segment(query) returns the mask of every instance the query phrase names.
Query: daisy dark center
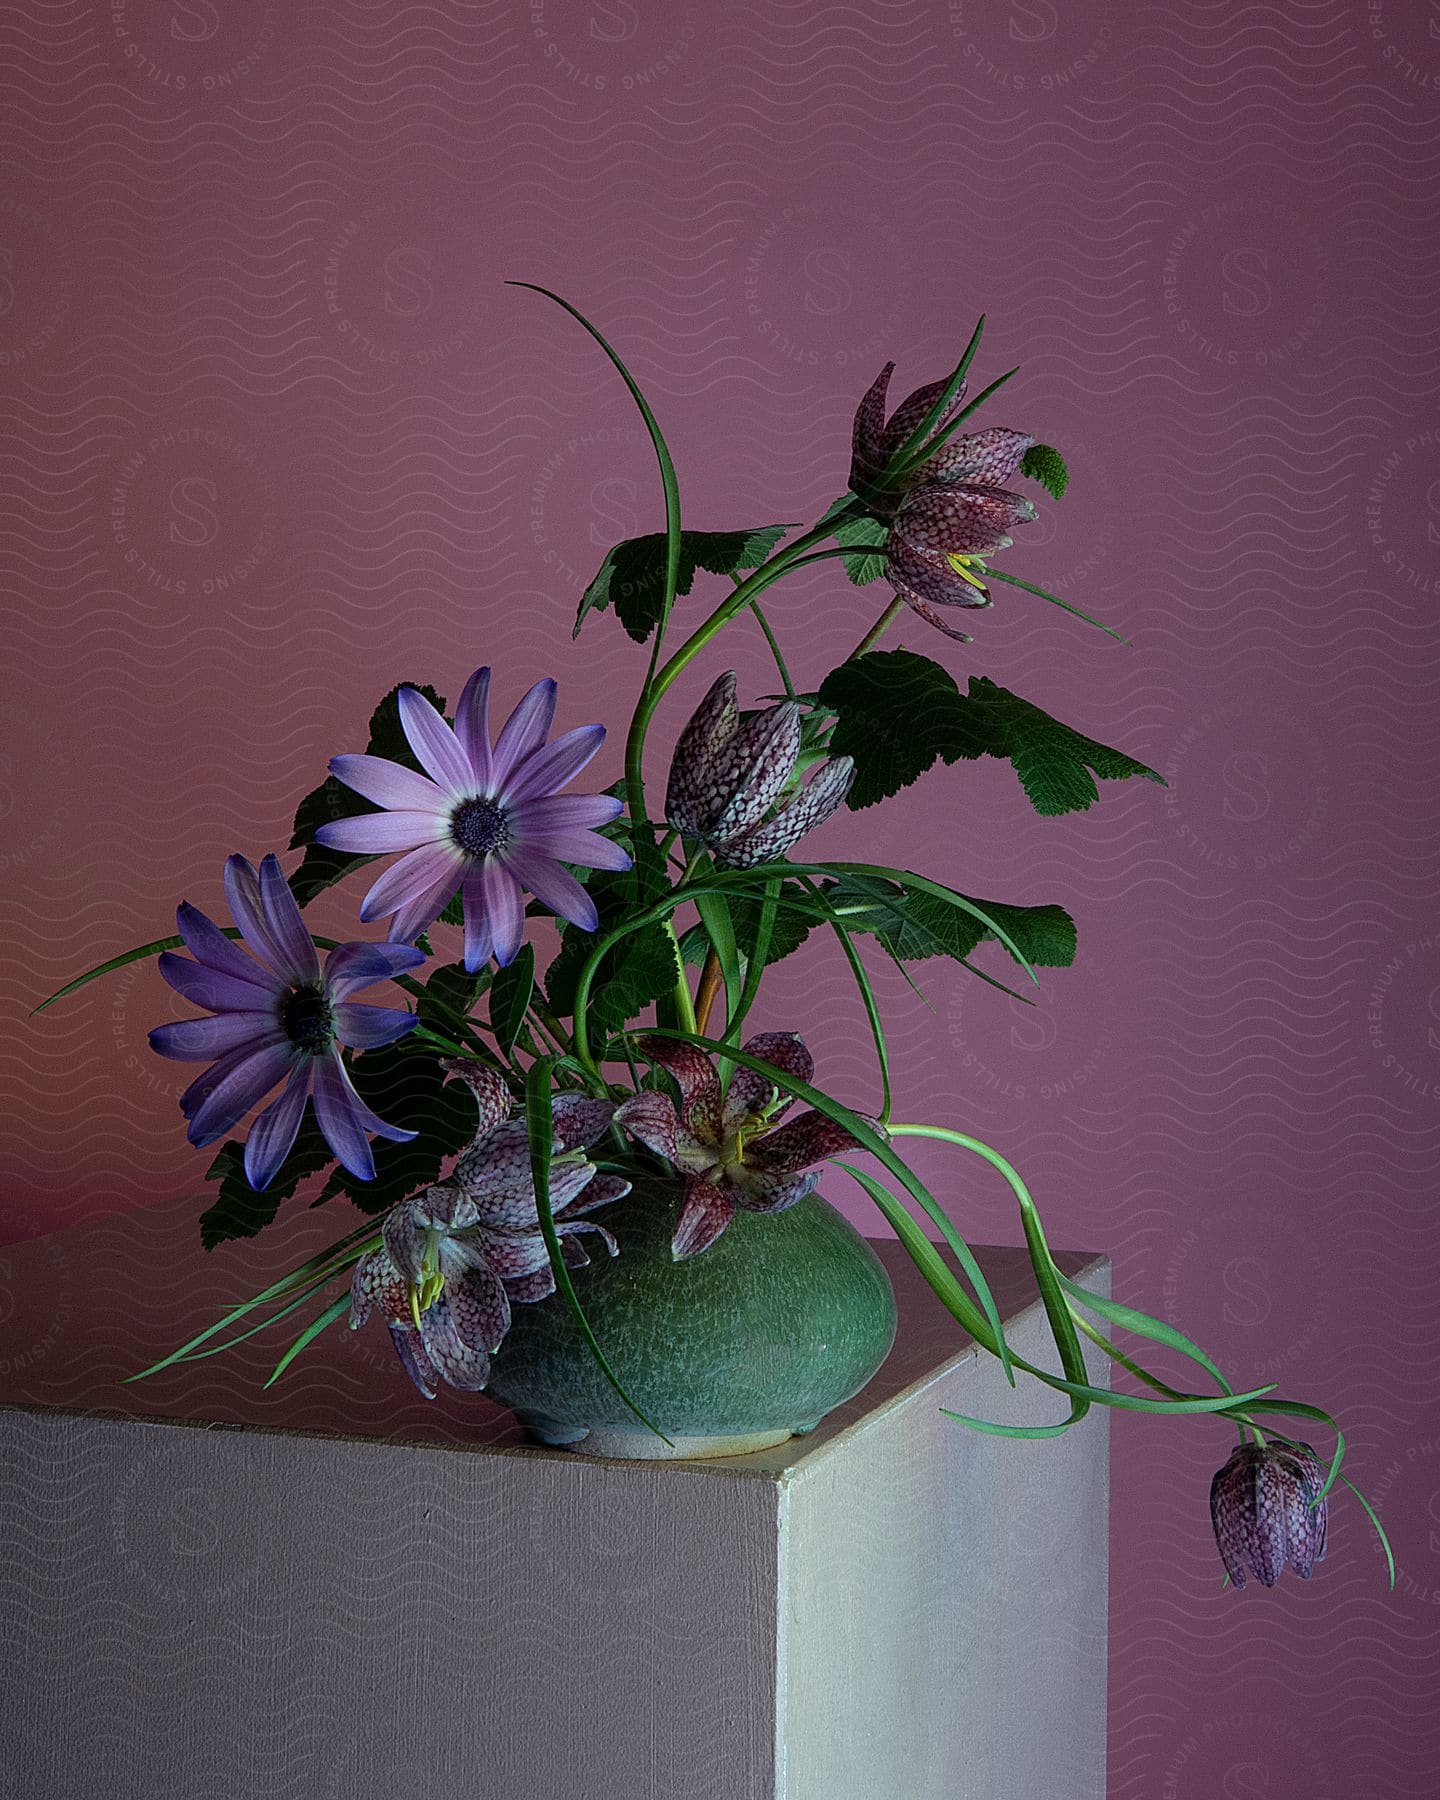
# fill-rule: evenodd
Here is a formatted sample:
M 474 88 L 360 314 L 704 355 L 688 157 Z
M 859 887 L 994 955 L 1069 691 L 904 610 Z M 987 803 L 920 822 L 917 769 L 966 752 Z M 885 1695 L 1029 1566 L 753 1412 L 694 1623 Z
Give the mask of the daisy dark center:
M 324 990 L 316 985 L 294 989 L 283 1002 L 281 1021 L 287 1036 L 298 1049 L 310 1054 L 318 1054 L 328 1048 L 334 1037 L 334 1019 L 330 1002 Z
M 502 846 L 509 838 L 509 823 L 506 813 L 496 802 L 485 798 L 473 798 L 462 803 L 453 814 L 450 823 L 451 836 L 456 845 L 468 856 L 480 857 Z

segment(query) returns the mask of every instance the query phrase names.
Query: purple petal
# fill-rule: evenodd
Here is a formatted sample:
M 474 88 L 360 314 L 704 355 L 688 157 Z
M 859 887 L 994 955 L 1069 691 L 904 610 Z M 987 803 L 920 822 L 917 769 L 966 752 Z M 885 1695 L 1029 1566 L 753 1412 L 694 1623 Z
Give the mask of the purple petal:
M 655 1091 L 641 1091 L 623 1102 L 615 1112 L 615 1121 L 647 1148 L 672 1162 L 677 1159 L 680 1122 L 674 1106 L 667 1096 Z
M 204 1147 L 224 1134 L 288 1073 L 294 1057 L 293 1048 L 283 1040 L 261 1044 L 252 1050 L 232 1053 L 238 1060 L 225 1059 L 210 1072 L 214 1076 L 223 1068 L 225 1072 L 208 1088 L 190 1120 L 187 1137 L 195 1147 Z M 196 1085 L 192 1084 L 191 1094 L 196 1093 Z
M 422 1334 L 408 1323 L 391 1323 L 390 1330 L 393 1343 L 399 1358 L 414 1384 L 427 1399 L 435 1399 L 440 1375 L 428 1354 Z
M 672 1258 L 677 1261 L 700 1254 L 718 1239 L 735 1215 L 736 1207 L 734 1201 L 708 1182 L 696 1176 L 687 1178 L 685 1202 L 672 1239 Z
M 458 886 L 465 867 L 464 859 L 453 848 L 437 843 L 430 843 L 412 851 L 390 867 L 378 878 L 362 901 L 359 918 L 364 922 L 405 909 L 444 880 L 454 876 L 452 891 Z M 406 938 L 414 934 L 406 931 Z
M 880 442 L 883 429 L 888 384 L 895 367 L 893 361 L 887 363 L 863 397 L 855 414 L 852 429 L 852 485 L 869 483 L 880 471 Z
M 373 1154 L 365 1132 L 371 1131 L 396 1141 L 412 1140 L 417 1133 L 382 1121 L 359 1097 L 338 1054 L 333 1052 L 315 1059 L 314 1094 L 317 1118 L 323 1135 L 339 1161 L 359 1179 L 372 1179 L 374 1175 Z
M 553 794 L 576 776 L 598 753 L 606 735 L 604 725 L 594 724 L 574 729 L 539 749 L 515 766 L 503 783 L 503 801 L 508 806 Z
M 412 811 L 390 811 L 362 815 L 325 824 L 316 830 L 313 841 L 327 847 L 355 854 L 383 854 L 408 850 L 445 839 L 447 832 L 445 817 L 441 814 Z
M 726 1130 L 733 1130 L 743 1119 L 767 1106 L 778 1096 L 783 1103 L 773 1116 L 778 1121 L 791 1102 L 771 1080 L 746 1068 L 736 1067 L 724 1105 L 724 1123 Z M 797 1080 L 809 1083 L 814 1075 L 813 1059 L 799 1034 L 782 1032 L 755 1034 L 742 1045 L 744 1051 Z
M 417 1216 L 417 1206 L 403 1202 L 392 1209 L 383 1222 L 382 1237 L 385 1251 L 395 1270 L 406 1284 L 418 1283 L 422 1274 L 425 1232 Z M 408 1292 L 402 1302 L 402 1310 L 408 1310 Z
M 990 428 L 974 434 L 955 436 L 928 458 L 917 473 L 921 482 L 968 483 L 997 488 L 1001 487 L 1016 473 L 1026 451 L 1038 441 L 1030 435 L 1003 428 Z
M 738 1204 L 748 1211 L 769 1214 L 785 1210 L 813 1191 L 819 1183 L 819 1173 L 814 1172 L 798 1175 L 764 1174 L 749 1168 L 743 1168 L 733 1173 L 727 1184 L 727 1190 Z
M 536 851 L 508 846 L 495 863 L 558 917 L 586 931 L 594 931 L 598 925 L 598 915 L 594 902 L 579 881 L 555 861 Z M 509 961 L 509 957 L 501 957 L 497 950 L 497 961 Z
M 574 1200 L 561 1211 L 555 1214 L 557 1227 L 568 1218 L 587 1213 L 600 1206 L 609 1204 L 627 1195 L 631 1190 L 631 1183 L 623 1177 L 609 1174 L 597 1174 Z
M 286 971 L 298 985 L 309 985 L 318 981 L 320 972 L 318 953 L 276 856 L 272 852 L 262 860 L 259 876 L 261 902 L 271 934 L 285 959 Z
M 235 1010 L 255 1011 L 274 1007 L 280 991 L 279 983 L 268 979 L 265 985 L 229 974 L 222 973 L 173 952 L 163 952 L 157 961 L 158 972 L 171 988 L 193 1003 L 215 1012 Z M 260 973 L 258 965 L 249 963 L 251 967 Z
M 802 1113 L 753 1141 L 746 1149 L 746 1166 L 761 1172 L 785 1176 L 799 1173 L 817 1162 L 844 1151 L 853 1151 L 861 1147 L 846 1128 L 814 1110 Z
M 494 943 L 494 932 L 480 869 L 472 865 L 463 880 L 464 963 L 467 971 L 473 973 L 483 968 L 490 958 Z
M 417 1016 L 406 1011 L 357 1002 L 340 1002 L 333 1008 L 337 1038 L 348 1047 L 367 1050 L 393 1042 L 415 1028 L 419 1021 Z
M 717 678 L 682 731 L 672 758 L 666 798 L 666 818 L 676 829 L 697 837 L 723 804 L 724 795 L 716 791 L 714 767 L 717 758 L 738 727 L 738 713 L 735 701 L 736 677 L 732 670 Z
M 557 689 L 553 679 L 546 678 L 534 684 L 512 711 L 497 740 L 492 757 L 491 782 L 494 787 L 504 786 L 512 770 L 544 744 L 555 712 Z
M 918 387 L 897 407 L 883 433 L 880 448 L 880 462 L 886 465 L 898 453 L 943 393 L 948 384 L 947 377 Z M 963 382 L 952 400 L 951 413 L 964 395 Z M 943 424 L 943 420 L 937 421 L 936 430 Z
M 603 1136 L 613 1122 L 616 1109 L 612 1102 L 571 1093 L 557 1095 L 552 1103 L 554 1142 L 560 1153 L 591 1146 Z
M 938 608 L 921 599 L 915 590 L 906 583 L 892 577 L 892 584 L 896 593 L 916 615 L 954 641 L 965 644 L 974 642 L 972 635 L 949 623 Z M 980 604 L 989 604 L 988 597 Z
M 251 950 L 286 983 L 293 979 L 284 949 L 273 933 L 261 901 L 258 873 L 245 857 L 237 854 L 227 858 L 224 870 L 224 885 L 228 903 L 233 916 Z
M 511 813 L 511 830 L 522 841 L 529 841 L 532 832 L 591 830 L 612 822 L 624 811 L 623 803 L 618 797 L 604 794 L 588 795 L 553 795 L 530 800 Z
M 479 886 L 486 925 L 493 938 L 492 953 L 497 964 L 503 967 L 512 962 L 520 947 L 524 931 L 524 906 L 520 885 L 507 867 L 498 858 L 490 857 L 482 864 L 479 875 Z M 467 879 L 467 915 L 469 885 Z
M 422 1315 L 422 1335 L 426 1353 L 440 1375 L 448 1384 L 463 1391 L 480 1391 L 489 1378 L 490 1358 L 486 1349 L 473 1347 L 462 1340 L 446 1298 L 442 1296 Z
M 475 773 L 477 784 L 482 791 L 488 791 L 492 778 L 492 757 L 488 718 L 488 706 L 491 671 L 487 666 L 474 672 L 467 682 L 456 708 L 455 721 L 456 736 Z
M 162 1025 L 148 1032 L 150 1048 L 162 1056 L 182 1061 L 211 1061 L 247 1046 L 257 1049 L 271 1043 L 286 1043 L 285 1036 L 273 1010 L 231 1011 L 208 1017 Z
M 513 1303 L 533 1304 L 549 1297 L 555 1290 L 556 1285 L 554 1273 L 547 1258 L 543 1266 L 530 1274 L 514 1278 L 504 1277 L 508 1296 Z
M 388 935 L 391 941 L 410 941 L 436 921 L 460 887 L 464 877 L 464 863 L 457 859 L 429 886 L 417 892 L 396 911 Z
M 245 1146 L 244 1163 L 246 1178 L 253 1190 L 263 1190 L 283 1163 L 297 1136 L 310 1086 L 310 1059 L 303 1059 L 293 1067 L 281 1096 L 262 1111 L 250 1129 Z
M 468 1058 L 446 1058 L 440 1063 L 448 1079 L 455 1078 L 464 1081 L 471 1089 L 477 1104 L 476 1142 L 483 1140 L 508 1114 L 513 1103 L 509 1088 L 498 1072 L 484 1068 Z
M 408 945 L 352 941 L 338 945 L 329 954 L 325 963 L 324 983 L 332 1002 L 341 1002 L 362 989 L 420 966 L 426 959 L 423 951 Z
M 756 713 L 742 723 L 714 761 L 711 779 L 722 804 L 704 832 L 717 843 L 747 830 L 761 819 L 792 775 L 799 752 L 801 737 L 800 709 L 794 702 L 787 703 Z
M 913 490 L 900 508 L 892 532 L 892 556 L 896 542 L 911 545 L 938 554 L 987 554 L 1004 547 L 1011 529 L 1036 519 L 1036 508 L 1028 498 L 1003 489 L 962 484 L 947 486 L 926 486 Z
M 177 910 L 177 926 L 183 941 L 197 961 L 220 974 L 256 985 L 270 993 L 278 992 L 286 985 L 275 973 L 246 954 L 233 939 L 228 937 L 206 916 L 188 903 L 182 903 Z
M 670 1072 L 677 1082 L 682 1100 L 681 1123 L 705 1139 L 715 1139 L 720 1125 L 720 1083 L 713 1064 L 705 1053 L 692 1046 L 662 1037 L 646 1037 L 639 1043 L 643 1054 Z
M 329 770 L 339 781 L 375 804 L 394 810 L 445 813 L 452 803 L 451 798 L 442 788 L 418 772 L 391 760 L 367 754 L 344 754 L 330 759 Z
M 632 867 L 632 858 L 619 844 L 590 830 L 533 820 L 532 810 L 550 802 L 531 802 L 521 809 L 514 822 L 515 826 L 511 839 L 512 851 L 523 851 L 584 867 L 623 871 Z
M 245 1059 L 252 1054 L 253 1045 L 246 1043 L 218 1058 L 216 1062 L 196 1077 L 179 1096 L 179 1105 L 183 1115 L 187 1120 L 191 1119 L 222 1080 Z
M 499 1277 L 483 1263 L 476 1262 L 456 1279 L 447 1283 L 444 1296 L 460 1341 L 471 1349 L 493 1351 L 498 1348 L 510 1324 L 509 1300 Z
M 414 688 L 400 687 L 398 698 L 401 725 L 411 748 L 426 772 L 439 787 L 456 799 L 473 795 L 479 788 L 474 770 L 450 727 L 427 699 Z
M 892 547 L 887 576 L 894 588 L 913 604 L 924 601 L 937 606 L 988 607 L 991 603 L 989 592 L 982 586 L 977 588 L 954 570 L 945 555 L 924 549 L 914 544 L 900 542 L 893 533 L 890 542 Z
M 349 1323 L 352 1329 L 359 1329 L 368 1319 L 377 1305 L 386 1319 L 402 1319 L 408 1311 L 408 1285 L 383 1248 L 367 1254 L 358 1261 L 352 1278 Z
M 761 822 L 739 837 L 728 839 L 714 850 L 716 865 L 729 868 L 752 868 L 780 857 L 810 830 L 831 816 L 842 804 L 854 780 L 854 767 L 852 759 L 845 755 L 826 762 L 805 787 L 787 801 L 773 819 Z

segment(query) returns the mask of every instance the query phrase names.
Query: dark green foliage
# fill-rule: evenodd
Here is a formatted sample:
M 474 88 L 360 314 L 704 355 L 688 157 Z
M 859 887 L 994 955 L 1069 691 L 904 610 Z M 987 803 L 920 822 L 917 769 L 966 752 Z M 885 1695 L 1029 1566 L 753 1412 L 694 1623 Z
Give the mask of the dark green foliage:
M 1068 488 L 1069 476 L 1067 465 L 1061 453 L 1052 446 L 1037 444 L 1025 452 L 1020 465 L 1021 474 L 1034 480 L 1043 487 L 1058 501 Z
M 328 1166 L 334 1159 L 312 1116 L 307 1115 L 292 1151 L 265 1190 L 258 1192 L 251 1188 L 245 1176 L 243 1163 L 244 1143 L 232 1140 L 223 1145 L 206 1171 L 206 1180 L 219 1182 L 218 1197 L 199 1219 L 202 1245 L 207 1251 L 226 1241 L 254 1236 L 272 1223 L 282 1202 L 291 1197 L 301 1182 Z
M 967 959 L 981 942 L 996 941 L 994 934 L 969 912 L 932 894 L 870 876 L 848 875 L 824 885 L 823 891 L 847 930 L 868 932 L 882 940 L 899 959 L 909 962 L 943 955 L 958 960 Z M 1076 931 L 1071 917 L 1058 905 L 1021 906 L 976 899 L 972 902 L 1007 932 L 1029 962 L 1038 966 L 1069 966 L 1076 953 Z
M 660 532 L 620 543 L 609 551 L 581 598 L 572 635 L 577 636 L 587 614 L 613 606 L 626 632 L 637 642 L 644 643 L 661 617 L 665 592 L 666 536 Z M 775 525 L 733 532 L 681 531 L 677 593 L 680 597 L 690 592 L 698 569 L 724 576 L 759 567 L 791 526 Z
M 298 904 L 304 906 L 351 871 L 376 859 L 329 849 L 313 842 L 314 832 L 323 824 L 377 810 L 372 803 L 329 775 L 322 784 L 303 799 L 296 812 L 290 848 L 305 846 L 305 857 L 288 880 Z M 401 686 L 414 686 L 444 717 L 445 701 L 432 687 L 406 682 L 393 687 L 372 713 L 366 752 L 423 772 L 409 745 L 400 722 L 398 696 Z
M 573 1016 L 577 984 L 583 967 L 600 937 L 635 916 L 669 890 L 664 861 L 653 842 L 637 843 L 634 868 L 626 872 L 597 872 L 588 886 L 600 918 L 596 935 L 569 924 L 563 929 L 561 949 L 546 971 L 545 984 L 550 1010 L 562 1018 Z M 648 1005 L 672 993 L 681 973 L 673 939 L 658 921 L 626 934 L 601 960 L 590 993 L 590 1021 L 600 1031 L 614 1030 L 631 1020 Z
M 1100 795 L 1095 779 L 1121 779 L 1137 776 L 1164 784 L 1160 775 L 1135 759 L 1092 740 L 984 677 L 972 677 L 963 697 L 948 672 L 926 657 L 899 650 L 869 653 L 834 670 L 820 686 L 819 702 L 839 715 L 829 746 L 832 754 L 849 754 L 856 762 L 856 776 L 847 804 L 858 809 L 894 794 L 941 759 L 948 763 L 990 755 L 1010 760 L 1034 809 L 1045 816 L 1087 809 Z
M 534 990 L 535 978 L 535 959 L 533 946 L 526 942 L 508 966 L 497 971 L 490 990 L 490 1022 L 501 1056 L 508 1058 L 522 1030 Z

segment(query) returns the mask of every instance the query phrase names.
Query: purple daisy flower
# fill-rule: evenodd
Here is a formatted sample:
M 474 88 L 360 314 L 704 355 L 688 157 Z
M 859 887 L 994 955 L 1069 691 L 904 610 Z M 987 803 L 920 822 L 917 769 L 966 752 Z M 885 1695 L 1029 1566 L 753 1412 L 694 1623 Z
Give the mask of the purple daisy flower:
M 322 963 L 275 855 L 266 855 L 258 873 L 245 857 L 233 854 L 225 865 L 224 884 L 232 915 L 251 956 L 188 902 L 177 908 L 178 931 L 195 960 L 167 951 L 159 957 L 158 970 L 171 988 L 212 1016 L 163 1025 L 148 1033 L 152 1049 L 171 1059 L 212 1063 L 179 1099 L 191 1144 L 203 1148 L 225 1135 L 278 1082 L 285 1081 L 284 1092 L 254 1121 L 246 1141 L 243 1166 L 252 1189 L 266 1188 L 294 1144 L 308 1096 L 313 1096 L 319 1128 L 338 1161 L 357 1178 L 373 1179 L 375 1168 L 367 1132 L 404 1142 L 417 1134 L 384 1122 L 358 1097 L 338 1046 L 366 1049 L 391 1043 L 416 1026 L 414 1014 L 352 1000 L 353 993 L 423 963 L 423 952 L 403 945 L 352 942 L 338 945 Z
M 1328 1500 L 1311 1506 L 1324 1481 L 1324 1471 L 1309 1445 L 1290 1446 L 1276 1443 L 1263 1446 L 1248 1444 L 1238 1446 L 1211 1483 L 1211 1521 L 1224 1564 L 1236 1590 L 1245 1587 L 1247 1568 L 1267 1587 L 1274 1586 L 1287 1564 L 1303 1579 L 1310 1579 L 1315 1564 L 1325 1556 L 1328 1521 Z
M 595 831 L 621 814 L 621 800 L 605 795 L 563 796 L 558 792 L 597 754 L 606 733 L 600 724 L 579 727 L 546 744 L 556 705 L 556 683 L 550 678 L 536 683 L 516 706 L 492 747 L 488 724 L 489 668 L 480 668 L 468 681 L 458 703 L 453 729 L 418 691 L 402 686 L 398 698 L 402 730 L 426 774 L 382 758 L 363 754 L 337 755 L 328 766 L 337 779 L 387 810 L 325 824 L 316 833 L 317 843 L 359 855 L 408 851 L 373 884 L 360 909 L 362 922 L 393 914 L 390 941 L 408 943 L 435 921 L 457 892 L 463 895 L 466 969 L 477 972 L 491 958 L 504 967 L 518 954 L 524 930 L 524 889 L 559 917 L 587 931 L 597 929 L 597 909 L 581 884 L 561 864 L 620 871 L 632 866 L 627 852 Z
M 381 1246 L 361 1259 L 352 1278 L 350 1325 L 358 1330 L 376 1309 L 387 1323 L 400 1361 L 420 1391 L 433 1400 L 440 1381 L 470 1392 L 485 1388 L 492 1358 L 509 1328 L 512 1302 L 535 1303 L 554 1293 L 555 1281 L 539 1220 L 526 1125 L 507 1118 L 512 1098 L 499 1075 L 453 1060 L 444 1066 L 470 1083 L 478 1104 L 477 1134 L 445 1184 L 433 1186 L 396 1206 L 384 1220 Z M 554 1154 L 550 1185 L 551 1214 L 567 1266 L 584 1267 L 590 1260 L 578 1237 L 596 1233 L 612 1257 L 619 1250 L 607 1228 L 580 1216 L 628 1194 L 631 1184 L 621 1177 L 599 1174 L 584 1152 L 607 1132 L 615 1110 L 611 1103 L 568 1093 L 553 1099 Z

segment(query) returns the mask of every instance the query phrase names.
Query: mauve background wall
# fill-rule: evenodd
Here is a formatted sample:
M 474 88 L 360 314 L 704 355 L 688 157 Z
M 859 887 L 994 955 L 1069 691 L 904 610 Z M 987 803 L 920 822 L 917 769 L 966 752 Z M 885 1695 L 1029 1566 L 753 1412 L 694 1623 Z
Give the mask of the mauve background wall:
M 1434 1790 L 1440 1518 L 1433 1342 L 1440 963 L 1434 787 L 1440 521 L 1435 314 L 1440 6 L 1433 0 L 1215 0 L 687 4 L 30 0 L 4 8 L 0 349 L 6 395 L 3 830 L 3 1238 L 200 1188 L 174 1103 L 185 1073 L 148 1056 L 144 1030 L 180 1009 L 148 969 L 124 973 L 32 1023 L 33 1001 L 103 953 L 165 933 L 179 896 L 213 907 L 223 856 L 284 846 L 292 807 L 396 678 L 432 681 L 450 696 L 482 658 L 508 693 L 557 673 L 563 723 L 621 719 L 642 664 L 611 619 L 569 642 L 575 597 L 608 543 L 660 520 L 650 454 L 617 382 L 577 327 L 505 276 L 558 286 L 600 322 L 632 361 L 671 434 L 691 522 L 721 527 L 811 516 L 841 488 L 853 402 L 888 355 L 902 392 L 950 362 L 981 308 L 991 314 L 979 380 L 1024 363 L 990 421 L 1024 426 L 1071 456 L 1072 493 L 1024 535 L 1009 564 L 1127 632 L 1131 650 L 1009 588 L 964 649 L 909 621 L 888 640 L 983 673 L 1164 770 L 1170 786 L 1111 785 L 1091 813 L 1037 820 L 1005 764 L 937 772 L 896 804 L 827 826 L 823 846 L 919 866 L 983 896 L 1065 903 L 1078 918 L 1082 957 L 1029 1013 L 948 965 L 921 967 L 930 1014 L 881 966 L 908 1116 L 964 1123 L 1019 1161 L 1059 1242 L 1109 1250 L 1119 1294 L 1198 1335 L 1239 1383 L 1270 1379 L 1339 1413 L 1401 1563 L 1395 1594 L 1358 1506 L 1336 1499 L 1330 1556 L 1314 1583 L 1222 1593 L 1205 1502 L 1225 1431 L 1117 1418 L 1111 1792 L 1121 1797 L 1420 1795 Z M 765 1018 L 804 1029 L 847 1098 L 873 1098 L 861 1022 L 843 972 L 822 951 L 776 973 Z M 811 682 L 853 645 L 881 602 L 824 570 L 776 590 L 772 612 Z M 1014 1241 L 1019 1226 L 998 1182 L 939 1155 L 921 1158 L 971 1237 Z M 772 683 L 758 632 L 741 630 L 733 657 L 757 689 Z

